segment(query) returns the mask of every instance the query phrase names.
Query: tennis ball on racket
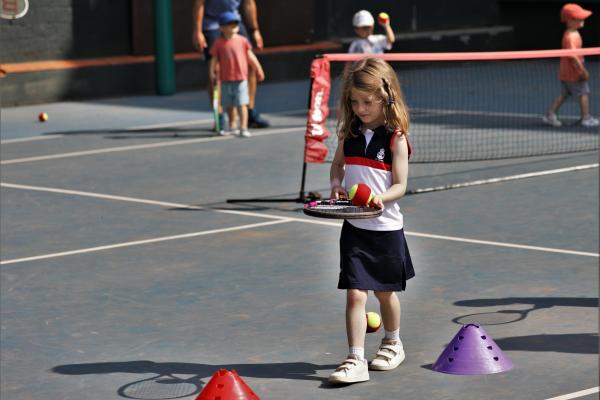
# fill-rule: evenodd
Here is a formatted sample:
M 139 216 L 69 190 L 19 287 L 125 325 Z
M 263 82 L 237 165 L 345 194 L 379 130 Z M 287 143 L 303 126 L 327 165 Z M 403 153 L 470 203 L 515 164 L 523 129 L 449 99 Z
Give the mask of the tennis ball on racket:
M 377 313 L 373 312 L 368 312 L 366 313 L 367 325 L 366 332 L 368 333 L 372 333 L 377 331 L 380 327 L 382 323 L 381 318 Z
M 382 24 L 384 24 L 388 22 L 389 20 L 389 16 L 387 13 L 383 12 L 382 12 L 378 14 L 378 22 Z
M 38 120 L 41 122 L 46 122 L 48 119 L 48 114 L 44 112 L 41 112 L 38 116 Z
M 354 205 L 361 206 L 366 206 L 370 204 L 373 199 L 374 195 L 370 187 L 364 183 L 360 183 L 352 186 L 348 194 L 349 200 L 351 200 Z

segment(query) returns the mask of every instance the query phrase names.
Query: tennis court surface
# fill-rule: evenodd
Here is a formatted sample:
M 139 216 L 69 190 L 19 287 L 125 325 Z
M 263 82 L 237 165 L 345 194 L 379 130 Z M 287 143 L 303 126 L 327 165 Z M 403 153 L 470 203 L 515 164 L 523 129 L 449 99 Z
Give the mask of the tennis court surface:
M 337 290 L 339 222 L 306 217 L 299 202 L 227 203 L 228 198 L 296 198 L 302 173 L 308 81 L 261 85 L 258 99 L 273 125 L 248 139 L 214 136 L 205 92 L 184 93 L 169 98 L 143 97 L 2 109 L 1 234 L 1 392 L 4 399 L 194 399 L 218 369 L 235 370 L 261 399 L 578 399 L 598 399 L 598 150 L 528 157 L 448 163 L 415 163 L 410 166 L 409 190 L 527 174 L 520 179 L 410 195 L 401 201 L 416 276 L 400 296 L 402 304 L 401 336 L 408 356 L 403 364 L 391 372 L 372 372 L 370 382 L 341 387 L 330 387 L 326 378 L 345 356 L 344 292 Z M 480 323 L 515 366 L 500 374 L 470 376 L 442 374 L 430 368 L 463 324 Z M 329 163 L 307 165 L 306 189 L 327 195 Z M 380 332 L 367 335 L 367 356 L 372 357 L 382 336 Z M 438 114 L 425 120 L 428 128 L 444 127 L 445 116 Z M 38 112 L 48 112 L 48 123 L 36 122 Z M 419 125 L 416 119 L 412 134 L 418 144 Z M 372 294 L 367 309 L 378 312 Z

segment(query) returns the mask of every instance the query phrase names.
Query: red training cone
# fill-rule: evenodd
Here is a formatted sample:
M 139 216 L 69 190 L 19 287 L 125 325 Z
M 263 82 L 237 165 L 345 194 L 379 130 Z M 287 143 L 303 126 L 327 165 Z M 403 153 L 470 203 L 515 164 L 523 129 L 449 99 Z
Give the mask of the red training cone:
M 196 400 L 261 400 L 244 381 L 240 377 L 235 370 L 229 371 L 225 369 L 219 369 L 213 376 L 197 397 Z

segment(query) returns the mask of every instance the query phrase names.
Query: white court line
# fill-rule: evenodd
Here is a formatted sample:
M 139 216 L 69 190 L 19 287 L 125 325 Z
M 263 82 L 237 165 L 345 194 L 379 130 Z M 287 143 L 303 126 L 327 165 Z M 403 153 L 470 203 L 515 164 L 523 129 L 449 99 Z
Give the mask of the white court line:
M 21 185 L 13 184 L 2 182 L 0 186 L 10 188 L 74 195 L 112 200 L 163 206 L 167 207 L 197 209 L 229 214 L 273 219 L 286 222 L 296 222 L 341 227 L 341 222 L 324 221 L 316 219 L 285 217 L 274 215 L 259 213 L 219 209 L 211 209 L 197 206 L 135 198 L 80 191 L 66 190 L 62 189 Z M 500 247 L 515 248 L 519 249 L 591 257 L 599 257 L 598 253 L 585 252 L 563 249 L 524 245 L 512 243 L 488 241 L 465 238 L 414 232 L 404 232 L 408 236 L 413 236 L 433 239 L 453 241 Z M 6 262 L 13 261 L 8 259 Z M 46 258 L 45 256 L 37 256 Z
M 600 254 L 596 253 L 552 248 L 517 244 L 513 243 L 489 241 L 465 238 L 431 234 L 415 232 L 406 232 L 406 236 L 413 236 L 444 240 L 478 244 L 501 247 L 505 247 L 521 249 L 555 253 L 593 257 L 600 257 Z
M 487 116 L 509 117 L 522 118 L 533 118 L 541 120 L 541 114 L 523 113 L 500 112 L 488 111 L 466 110 L 454 109 L 456 110 L 448 109 L 438 109 L 416 108 L 411 108 L 412 111 L 421 112 L 424 114 L 415 115 L 415 119 L 426 117 L 433 117 L 441 115 L 453 115 L 460 114 L 464 115 Z M 572 116 L 561 115 L 561 118 L 566 119 L 578 119 L 579 117 L 571 115 Z M 427 115 L 427 113 L 437 113 L 434 115 Z
M 290 222 L 288 219 L 279 219 L 279 220 L 238 226 L 227 228 L 196 232 L 184 234 L 154 238 L 142 240 L 121 243 L 81 249 L 48 254 L 30 257 L 0 261 L 0 264 L 3 265 L 19 263 L 59 257 L 108 250 L 118 248 L 135 246 L 153 243 L 189 238 L 219 233 L 229 232 L 254 228 Z
M 284 217 L 258 213 L 232 210 L 210 209 L 205 207 L 185 204 L 159 201 L 137 198 L 104 194 L 99 193 L 79 191 L 35 186 L 21 185 L 2 182 L 1 181 L 0 186 L 10 188 L 64 194 L 96 198 L 119 201 L 144 204 L 154 205 L 171 208 L 177 208 L 197 210 L 208 210 L 220 213 L 274 219 L 283 219 Z
M 230 140 L 236 137 L 232 136 L 215 136 L 211 137 L 182 140 L 175 140 L 156 143 L 124 146 L 98 149 L 41 156 L 4 160 L 0 161 L 0 165 L 5 165 L 23 163 L 47 160 L 58 159 L 90 155 L 145 149 L 183 145 L 223 140 Z M 298 126 L 298 127 L 275 129 L 252 134 L 255 137 L 287 133 L 305 129 L 305 126 Z
M 577 171 L 599 167 L 599 163 L 589 164 L 550 170 L 540 171 L 528 173 L 495 178 L 479 180 L 468 182 L 432 187 L 413 190 L 409 192 L 415 194 L 419 194 L 444 190 L 456 189 L 495 183 L 514 180 L 518 180 L 554 174 Z
M 214 121 L 211 117 L 210 119 L 192 120 L 186 121 L 182 121 L 167 123 L 144 125 L 129 127 L 122 130 L 124 131 L 134 131 L 152 129 L 156 129 L 185 126 L 200 124 L 204 124 L 209 123 Z
M 6 144 L 17 143 L 33 141 L 45 140 L 59 138 L 64 137 L 64 135 L 60 134 L 56 134 L 52 135 L 48 135 L 23 138 L 10 139 L 2 140 L 0 142 L 0 144 Z
M 107 128 L 105 129 L 107 132 L 112 130 L 117 129 L 121 130 L 125 132 L 133 132 L 141 130 L 154 129 L 200 124 L 208 123 L 213 121 L 213 119 L 204 119 L 200 120 L 182 121 L 177 122 L 148 125 L 143 125 L 130 127 L 122 129 L 118 128 Z M 62 138 L 69 135 L 61 134 L 47 134 L 49 135 L 12 139 L 0 140 L 0 144 L 6 144 L 27 142 L 34 141 L 51 139 Z
M 547 399 L 545 400 L 568 400 L 577 398 L 589 395 L 600 392 L 600 387 L 594 387 L 596 388 L 592 388 L 559 396 Z
M 117 129 L 127 132 L 130 131 L 135 131 L 151 129 L 156 129 L 194 125 L 199 125 L 209 123 L 213 121 L 212 117 L 209 119 L 204 119 L 185 121 L 181 121 L 166 123 L 146 125 L 142 125 L 125 128 L 106 128 L 107 131 Z M 59 138 L 67 136 L 62 134 L 51 134 L 53 135 L 38 136 L 22 138 L 12 139 L 0 140 L 0 144 L 7 144 L 42 140 Z M 299 114 L 308 112 L 308 109 L 296 109 L 292 110 L 282 111 L 270 113 L 264 115 L 295 114 Z

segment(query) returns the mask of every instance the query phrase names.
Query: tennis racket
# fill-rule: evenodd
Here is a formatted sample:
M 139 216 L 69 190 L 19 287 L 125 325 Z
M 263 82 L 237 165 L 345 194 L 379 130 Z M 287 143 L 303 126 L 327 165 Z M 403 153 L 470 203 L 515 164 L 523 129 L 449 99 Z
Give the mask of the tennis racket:
M 220 132 L 221 128 L 219 118 L 219 108 L 220 102 L 219 89 L 218 80 L 214 80 L 216 81 L 213 81 L 213 87 L 212 102 L 213 114 L 215 125 L 214 124 L 216 133 Z
M 354 205 L 351 201 L 347 200 L 326 199 L 308 202 L 304 205 L 303 212 L 307 215 L 318 218 L 339 219 L 365 219 L 379 217 L 383 212 L 383 210 L 378 208 Z

